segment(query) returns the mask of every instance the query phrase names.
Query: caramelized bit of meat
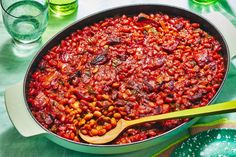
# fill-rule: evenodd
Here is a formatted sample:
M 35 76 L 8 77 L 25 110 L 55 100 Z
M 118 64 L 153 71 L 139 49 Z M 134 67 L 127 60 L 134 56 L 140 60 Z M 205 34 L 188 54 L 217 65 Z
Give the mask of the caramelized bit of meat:
M 173 26 L 178 30 L 181 30 L 183 28 L 184 24 L 181 22 L 178 23 Z
M 108 38 L 107 44 L 110 45 L 115 45 L 121 43 L 121 39 L 118 37 L 112 37 Z
M 147 92 L 151 93 L 152 92 L 154 91 L 154 87 L 147 81 L 146 80 L 143 82 L 144 84 L 147 88 Z
M 199 102 L 203 96 L 207 93 L 207 90 L 203 89 L 199 89 L 198 91 L 191 96 L 190 95 L 188 99 L 193 103 L 198 102 Z
M 102 65 L 108 62 L 109 61 L 108 56 L 107 54 L 100 54 L 96 56 L 90 63 L 92 65 Z
M 79 100 L 83 99 L 84 100 L 91 102 L 95 99 L 92 98 L 92 96 L 85 95 L 78 91 L 74 91 L 74 93 Z
M 209 60 L 208 52 L 207 51 L 204 51 L 196 53 L 195 58 L 195 59 L 197 63 L 200 67 L 204 66 Z
M 172 39 L 174 40 L 169 40 L 165 42 L 162 46 L 163 49 L 168 52 L 171 53 L 176 49 L 179 43 L 179 40 L 177 39 Z
M 157 58 L 156 59 L 155 65 L 157 69 L 158 68 L 159 68 L 163 66 L 165 62 L 166 58 L 164 57 L 159 57 Z
M 158 24 L 155 20 L 150 18 L 147 14 L 142 13 L 141 12 L 138 16 L 137 22 L 139 23 L 150 24 L 154 26 L 157 26 Z
M 140 13 L 138 16 L 137 22 L 142 22 L 148 20 L 150 20 L 148 15 L 143 13 Z
M 79 69 L 78 71 L 71 75 L 70 78 L 73 79 L 75 77 L 81 77 L 82 75 L 82 73 Z
M 127 55 L 123 54 L 119 54 L 118 53 L 117 58 L 122 61 L 127 61 L 125 60 L 129 57 Z
M 202 97 L 204 95 L 202 93 L 198 92 L 196 93 L 192 96 L 189 97 L 189 100 L 192 101 L 196 101 Z

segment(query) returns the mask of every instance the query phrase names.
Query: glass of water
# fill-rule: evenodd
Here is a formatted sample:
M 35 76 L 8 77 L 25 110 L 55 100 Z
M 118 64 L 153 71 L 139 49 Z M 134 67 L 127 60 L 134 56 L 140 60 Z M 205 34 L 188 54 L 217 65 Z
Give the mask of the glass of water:
M 24 46 L 32 44 L 37 43 L 41 37 L 47 26 L 48 20 L 48 5 L 46 1 L 44 0 L 0 0 L 1 1 L 2 11 L 3 21 L 6 28 L 9 33 L 12 37 L 15 44 Z

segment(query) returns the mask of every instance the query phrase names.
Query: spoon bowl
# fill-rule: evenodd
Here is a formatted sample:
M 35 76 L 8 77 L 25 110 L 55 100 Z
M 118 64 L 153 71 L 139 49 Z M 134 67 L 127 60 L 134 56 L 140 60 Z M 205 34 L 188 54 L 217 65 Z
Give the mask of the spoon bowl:
M 196 108 L 189 109 L 178 111 L 157 115 L 145 117 L 139 119 L 131 120 L 128 121 L 123 119 L 120 119 L 117 123 L 116 127 L 108 132 L 102 136 L 91 136 L 85 135 L 80 132 L 79 133 L 80 137 L 85 141 L 92 144 L 102 144 L 107 143 L 112 141 L 125 129 L 131 126 L 147 122 L 157 121 L 164 120 L 182 118 L 189 118 L 202 116 L 206 116 L 216 114 L 220 114 L 234 112 L 236 111 L 236 100 L 233 101 L 225 102 L 213 105 Z

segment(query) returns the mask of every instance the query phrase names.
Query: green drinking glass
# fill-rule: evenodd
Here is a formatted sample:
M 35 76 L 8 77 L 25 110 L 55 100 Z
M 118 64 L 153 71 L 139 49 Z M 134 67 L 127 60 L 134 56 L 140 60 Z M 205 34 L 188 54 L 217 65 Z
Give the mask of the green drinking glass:
M 78 6 L 78 0 L 48 0 L 50 11 L 57 15 L 57 16 L 61 16 L 68 15 L 73 13 L 77 10 Z
M 192 0 L 193 2 L 204 5 L 208 5 L 216 2 L 217 1 L 219 0 Z
M 4 24 L 7 30 L 12 37 L 14 42 L 16 45 L 27 46 L 37 44 L 40 39 L 47 26 L 48 20 L 48 5 L 46 1 L 44 0 L 1 0 L 2 13 L 3 19 Z

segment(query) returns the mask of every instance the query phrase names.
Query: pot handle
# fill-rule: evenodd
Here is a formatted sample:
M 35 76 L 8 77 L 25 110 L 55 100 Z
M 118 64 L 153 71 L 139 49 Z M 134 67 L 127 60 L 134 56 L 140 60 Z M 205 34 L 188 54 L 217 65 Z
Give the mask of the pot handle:
M 9 117 L 10 117 L 11 121 L 18 131 L 19 133 L 25 137 L 27 137 L 42 134 L 47 133 L 46 131 L 37 124 L 30 114 L 26 106 L 24 101 L 23 88 L 23 82 L 22 82 L 20 83 L 19 83 L 9 87 L 5 92 L 5 102 Z

